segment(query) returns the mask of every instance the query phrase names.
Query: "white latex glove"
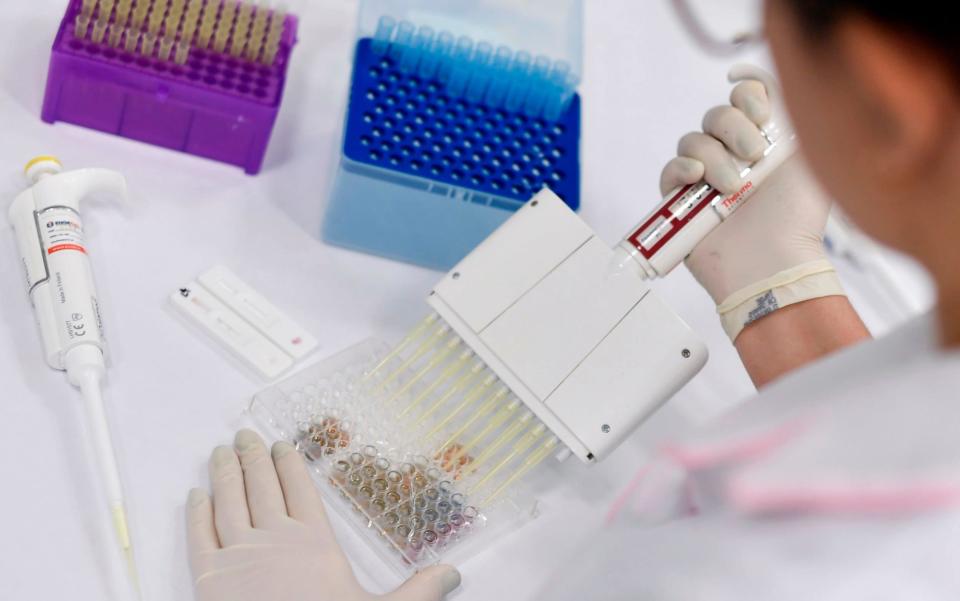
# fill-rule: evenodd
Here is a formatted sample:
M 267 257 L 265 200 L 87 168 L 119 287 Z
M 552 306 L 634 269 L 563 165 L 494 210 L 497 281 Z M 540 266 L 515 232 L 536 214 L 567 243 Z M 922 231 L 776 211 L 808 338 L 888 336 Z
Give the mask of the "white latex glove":
M 434 566 L 414 576 L 393 593 L 380 597 L 370 594 L 359 585 L 329 525 L 323 504 L 303 460 L 293 446 L 283 442 L 274 444 L 271 455 L 257 433 L 243 429 L 236 436 L 234 448 L 222 446 L 215 449 L 210 460 L 210 474 L 213 492 L 213 502 L 203 489 L 190 490 L 187 506 L 188 542 L 190 561 L 197 601 L 373 601 L 438 601 L 460 584 L 460 574 L 450 566 Z
M 810 176 L 801 158 L 797 154 L 775 171 L 741 208 L 700 243 L 686 261 L 686 265 L 717 304 L 723 325 L 732 341 L 749 324 L 784 306 L 819 297 L 845 294 L 823 247 L 823 235 L 830 209 L 830 203 Z M 742 185 L 734 156 L 749 163 L 758 160 L 767 146 L 759 128 L 770 116 L 771 105 L 762 82 L 746 81 L 738 84 L 731 93 L 731 106 L 719 106 L 708 111 L 703 121 L 703 133 L 689 133 L 680 140 L 677 157 L 668 163 L 661 175 L 661 192 L 664 196 L 676 188 L 704 180 L 725 194 L 735 193 Z

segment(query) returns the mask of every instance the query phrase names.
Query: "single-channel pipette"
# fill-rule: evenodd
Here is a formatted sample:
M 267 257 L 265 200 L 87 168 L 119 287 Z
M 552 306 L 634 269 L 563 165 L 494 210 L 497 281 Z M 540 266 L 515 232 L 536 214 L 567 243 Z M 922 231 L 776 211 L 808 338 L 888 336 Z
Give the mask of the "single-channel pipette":
M 61 163 L 52 157 L 40 157 L 27 164 L 25 172 L 32 186 L 16 197 L 9 211 L 25 270 L 29 295 L 33 304 L 48 364 L 54 369 L 66 371 L 70 383 L 81 391 L 100 474 L 105 489 L 112 521 L 136 595 L 140 595 L 119 471 L 106 417 L 102 394 L 102 383 L 106 372 L 105 349 L 100 310 L 85 244 L 83 223 L 79 213 L 79 202 L 95 192 L 126 198 L 126 182 L 121 174 L 103 169 L 86 169 L 62 173 Z

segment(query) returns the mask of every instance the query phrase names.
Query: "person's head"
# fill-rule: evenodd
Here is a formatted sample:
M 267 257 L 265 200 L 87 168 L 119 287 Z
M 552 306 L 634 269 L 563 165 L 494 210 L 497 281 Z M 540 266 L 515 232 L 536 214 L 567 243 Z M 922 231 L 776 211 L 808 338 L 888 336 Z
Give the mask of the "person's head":
M 830 194 L 860 227 L 882 242 L 913 255 L 933 271 L 942 286 L 952 264 L 956 266 L 956 285 L 960 287 L 960 265 L 956 265 L 960 241 L 960 38 L 947 5 L 926 0 L 905 3 L 879 2 L 875 0 L 766 0 L 766 30 L 784 90 L 784 96 L 811 168 Z

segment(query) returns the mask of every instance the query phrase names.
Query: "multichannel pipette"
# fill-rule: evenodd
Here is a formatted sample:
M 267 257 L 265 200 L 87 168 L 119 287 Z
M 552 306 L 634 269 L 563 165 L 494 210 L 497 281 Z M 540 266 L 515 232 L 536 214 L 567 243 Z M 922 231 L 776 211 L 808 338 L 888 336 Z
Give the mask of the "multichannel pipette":
M 745 202 L 754 189 L 794 151 L 793 135 L 784 124 L 772 121 L 761 129 L 770 146 L 759 162 L 741 167 L 745 183 L 742 192 L 725 198 L 705 182 L 676 191 L 625 243 L 611 249 L 550 190 L 543 190 L 446 275 L 427 297 L 433 312 L 392 350 L 373 353 L 357 350 L 363 364 L 347 366 L 338 357 L 255 399 L 254 409 L 265 409 L 264 423 L 296 441 L 311 460 L 328 469 L 317 471 L 361 517 L 357 527 L 374 529 L 406 566 L 427 566 L 497 511 L 515 504 L 518 482 L 550 456 L 574 455 L 588 464 L 604 458 L 699 371 L 708 357 L 704 344 L 644 280 L 668 274 L 711 230 Z M 730 80 L 761 80 L 776 105 L 776 86 L 768 74 L 749 66 L 734 68 Z
M 576 456 L 588 464 L 604 458 L 699 370 L 708 358 L 706 348 L 680 318 L 633 271 L 611 278 L 606 271 L 617 254 L 553 193 L 545 189 L 450 272 L 427 297 L 433 311 L 392 350 L 356 351 L 359 361 L 334 358 L 257 397 L 253 406 L 268 427 L 296 443 L 314 464 L 324 486 L 334 486 L 333 507 L 345 507 L 357 526 L 377 532 L 375 548 L 386 550 L 400 570 L 431 565 L 464 540 L 475 540 L 481 526 L 489 520 L 511 528 L 510 520 L 534 510 L 525 506 L 522 479 L 550 456 Z
M 795 134 L 787 121 L 782 117 L 777 82 L 771 74 L 755 66 L 742 64 L 734 67 L 729 74 L 730 83 L 746 80 L 755 80 L 763 83 L 774 109 L 771 118 L 761 127 L 761 132 L 768 145 L 761 158 L 752 164 L 740 163 L 741 189 L 727 196 L 705 182 L 684 186 L 668 194 L 662 203 L 625 237 L 618 248 L 617 267 L 621 269 L 628 264 L 638 265 L 641 277 L 652 279 L 665 276 L 681 263 L 711 231 L 741 207 L 760 186 L 766 178 L 796 152 Z
M 86 169 L 62 173 L 61 163 L 52 157 L 38 157 L 26 166 L 25 173 L 32 186 L 16 197 L 9 211 L 25 270 L 28 290 L 35 312 L 48 364 L 54 369 L 66 371 L 70 383 L 80 389 L 85 405 L 85 409 L 114 528 L 126 562 L 130 578 L 139 596 L 139 588 L 120 477 L 102 398 L 102 384 L 106 371 L 105 348 L 100 309 L 85 244 L 83 223 L 79 213 L 79 202 L 91 194 L 101 193 L 126 198 L 126 182 L 121 174 L 106 169 Z

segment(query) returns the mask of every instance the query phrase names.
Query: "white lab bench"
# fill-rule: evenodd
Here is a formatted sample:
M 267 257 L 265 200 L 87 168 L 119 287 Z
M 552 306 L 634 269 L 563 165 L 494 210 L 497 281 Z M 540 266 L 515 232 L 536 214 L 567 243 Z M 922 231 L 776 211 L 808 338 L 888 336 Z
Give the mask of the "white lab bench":
M 87 207 L 88 240 L 111 347 L 112 366 L 106 392 L 132 516 L 132 527 L 146 600 L 189 600 L 191 585 L 185 554 L 183 507 L 188 488 L 206 484 L 206 460 L 213 445 L 229 443 L 237 427 L 250 424 L 241 411 L 260 386 L 211 349 L 173 317 L 164 304 L 168 293 L 213 264 L 225 264 L 312 331 L 321 340 L 321 357 L 373 335 L 395 339 L 428 311 L 422 297 L 441 274 L 325 245 L 318 240 L 328 185 L 336 160 L 341 117 L 348 86 L 356 1 L 304 0 L 299 10 L 302 20 L 286 97 L 262 175 L 250 178 L 237 169 L 64 124 L 49 126 L 39 120 L 49 52 L 66 0 L 9 1 L 0 28 L 4 51 L 0 55 L 0 198 L 11 200 L 23 187 L 19 170 L 34 155 L 54 153 L 70 168 L 97 166 L 118 169 L 128 177 L 134 202 L 123 210 L 107 205 Z M 107 599 L 107 579 L 98 547 L 109 534 L 94 471 L 87 459 L 80 401 L 63 376 L 45 367 L 11 232 L 4 222 L 0 235 L 0 502 L 4 542 L 0 547 L 0 600 L 69 598 L 79 601 Z M 727 99 L 726 60 L 710 59 L 691 45 L 664 1 L 598 0 L 586 2 L 582 216 L 612 244 L 657 201 L 659 168 L 671 157 L 680 134 L 697 128 L 704 110 Z M 708 342 L 713 356 L 701 375 L 605 463 L 588 468 L 574 463 L 548 468 L 559 480 L 543 488 L 540 518 L 461 565 L 464 583 L 457 600 L 529 599 L 601 523 L 610 504 L 664 437 L 712 416 L 752 393 L 752 387 L 717 322 L 711 301 L 683 269 L 655 287 Z M 858 298 L 869 323 L 880 331 L 889 325 Z

